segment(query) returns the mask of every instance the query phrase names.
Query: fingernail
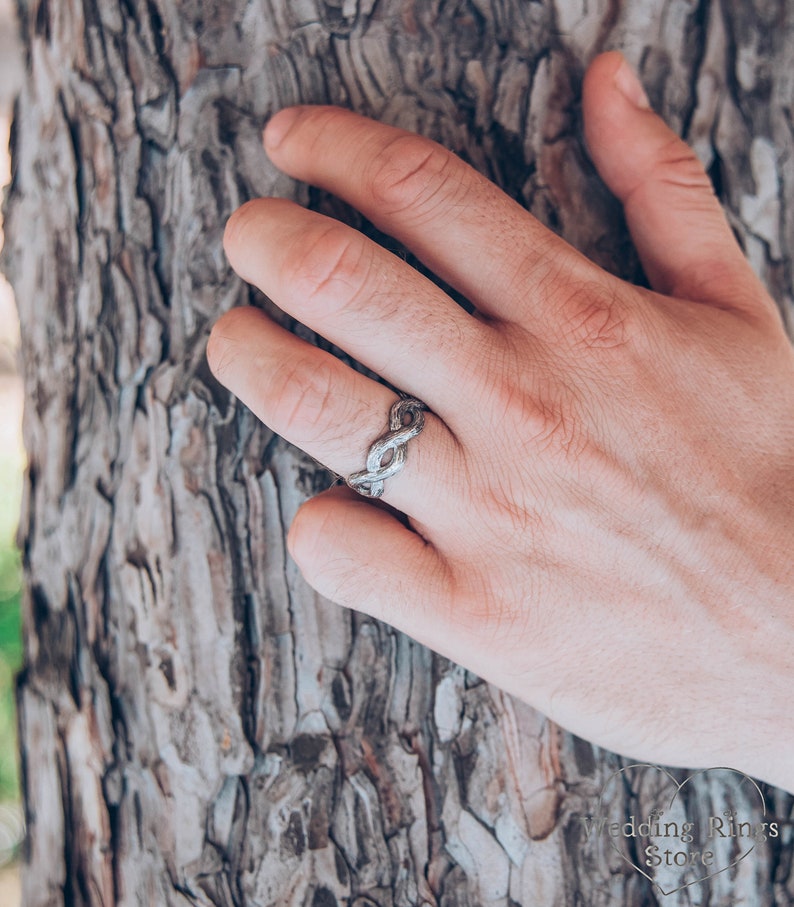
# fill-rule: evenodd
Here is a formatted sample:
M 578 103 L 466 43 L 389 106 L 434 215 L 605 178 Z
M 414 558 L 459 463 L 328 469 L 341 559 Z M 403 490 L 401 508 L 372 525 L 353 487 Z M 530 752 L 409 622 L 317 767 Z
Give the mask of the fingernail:
M 627 100 L 635 106 L 641 109 L 650 109 L 650 102 L 636 74 L 628 62 L 624 59 L 617 71 L 614 77 L 615 86 Z
M 266 126 L 264 133 L 264 143 L 267 148 L 272 149 L 276 149 L 281 143 L 286 135 L 290 130 L 298 116 L 299 112 L 298 108 L 294 107 L 290 107 L 282 110 L 273 116 Z

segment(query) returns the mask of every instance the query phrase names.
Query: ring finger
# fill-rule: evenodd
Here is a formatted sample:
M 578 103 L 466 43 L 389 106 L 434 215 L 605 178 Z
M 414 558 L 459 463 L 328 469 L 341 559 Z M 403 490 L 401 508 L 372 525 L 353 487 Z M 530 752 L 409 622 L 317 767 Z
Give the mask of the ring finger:
M 214 326 L 207 348 L 207 358 L 215 376 L 272 429 L 341 476 L 363 469 L 370 444 L 387 431 L 389 409 L 396 399 L 394 392 L 350 368 L 331 354 L 314 347 L 275 324 L 266 314 L 252 307 L 238 307 L 224 314 Z M 407 444 L 405 470 L 385 480 L 383 499 L 423 524 L 431 512 L 445 511 L 440 496 L 446 486 L 443 475 L 460 475 L 460 458 L 457 442 L 440 419 L 426 412 L 423 432 Z

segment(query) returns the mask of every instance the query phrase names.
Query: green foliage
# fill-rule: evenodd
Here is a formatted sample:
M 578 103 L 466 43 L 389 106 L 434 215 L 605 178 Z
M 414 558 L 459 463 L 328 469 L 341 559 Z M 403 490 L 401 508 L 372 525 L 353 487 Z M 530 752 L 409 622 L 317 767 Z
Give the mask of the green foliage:
M 21 665 L 22 647 L 20 623 L 21 577 L 20 557 L 14 542 L 14 533 L 18 517 L 22 464 L 18 457 L 4 453 L 0 458 L 0 802 L 19 799 L 16 724 L 14 698 L 14 675 Z
M 14 701 L 14 675 L 21 663 L 20 604 L 20 596 L 18 592 L 0 600 L 0 802 L 7 800 L 14 800 L 19 797 L 17 765 L 16 723 Z

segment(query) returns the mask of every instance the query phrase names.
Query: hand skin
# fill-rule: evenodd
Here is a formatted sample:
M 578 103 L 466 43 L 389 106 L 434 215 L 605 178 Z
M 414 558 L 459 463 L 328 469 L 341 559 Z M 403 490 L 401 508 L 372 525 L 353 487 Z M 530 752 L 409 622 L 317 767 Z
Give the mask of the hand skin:
M 289 550 L 309 583 L 330 600 L 380 618 L 536 707 L 564 727 L 606 748 L 636 759 L 693 768 L 727 765 L 794 792 L 794 555 L 794 354 L 777 309 L 741 253 L 697 157 L 650 109 L 641 87 L 618 53 L 600 55 L 589 68 L 582 91 L 586 139 L 599 174 L 625 206 L 626 218 L 653 291 L 637 288 L 600 270 L 447 150 L 425 139 L 330 107 L 289 108 L 270 120 L 263 139 L 270 158 L 286 173 L 343 197 L 473 302 L 478 314 L 472 317 L 407 264 L 346 226 L 278 198 L 245 203 L 229 220 L 223 244 L 234 270 L 288 312 L 430 408 L 423 433 L 409 443 L 406 469 L 386 482 L 384 500 L 409 521 L 338 486 L 303 505 L 289 532 Z M 282 329 L 256 308 L 242 306 L 223 315 L 212 330 L 207 353 L 213 373 L 270 427 L 343 476 L 363 467 L 368 446 L 384 432 L 394 393 Z

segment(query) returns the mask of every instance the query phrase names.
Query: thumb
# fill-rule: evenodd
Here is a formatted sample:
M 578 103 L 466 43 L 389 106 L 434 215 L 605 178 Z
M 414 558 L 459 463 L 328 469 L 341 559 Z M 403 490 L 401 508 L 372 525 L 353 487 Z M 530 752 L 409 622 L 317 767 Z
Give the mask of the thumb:
M 705 302 L 749 312 L 774 306 L 745 258 L 729 226 L 709 178 L 693 151 L 653 111 L 638 79 L 621 54 L 613 51 L 598 56 L 588 68 L 583 85 L 584 134 L 594 163 L 608 187 L 623 203 L 628 226 L 646 273 L 655 290 L 681 298 Z

